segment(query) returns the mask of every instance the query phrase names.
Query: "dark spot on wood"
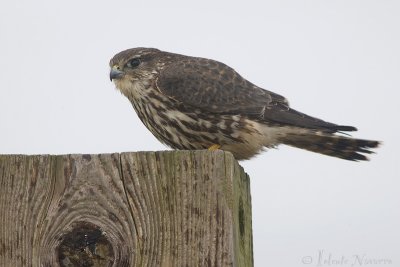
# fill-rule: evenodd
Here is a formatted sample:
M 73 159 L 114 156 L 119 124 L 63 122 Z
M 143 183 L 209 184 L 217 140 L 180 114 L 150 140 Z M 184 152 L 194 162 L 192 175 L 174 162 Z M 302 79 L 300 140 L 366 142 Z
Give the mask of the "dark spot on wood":
M 63 211 L 68 207 L 66 203 L 65 202 L 63 203 L 59 206 L 59 212 L 62 212 Z
M 114 222 L 114 223 L 118 221 L 118 217 L 113 213 L 112 212 L 108 212 L 108 216 L 110 220 Z
M 62 236 L 62 240 L 57 249 L 58 260 L 61 267 L 71 267 L 80 266 L 84 267 L 99 266 L 112 266 L 115 258 L 112 246 L 108 239 L 103 234 L 99 227 L 87 222 L 79 222 L 74 225 L 72 230 Z
M 94 188 L 89 188 L 88 191 L 89 195 L 93 196 L 94 194 L 95 196 L 95 193 L 93 189 Z
M 244 236 L 245 228 L 245 223 L 243 203 L 241 196 L 239 199 L 238 220 L 239 224 L 239 229 L 241 240 Z
M 91 160 L 91 155 L 89 154 L 83 154 L 82 157 L 84 160 L 89 161 Z
M 4 242 L 2 241 L 1 245 L 0 246 L 0 255 L 4 255 L 6 251 L 6 246 Z

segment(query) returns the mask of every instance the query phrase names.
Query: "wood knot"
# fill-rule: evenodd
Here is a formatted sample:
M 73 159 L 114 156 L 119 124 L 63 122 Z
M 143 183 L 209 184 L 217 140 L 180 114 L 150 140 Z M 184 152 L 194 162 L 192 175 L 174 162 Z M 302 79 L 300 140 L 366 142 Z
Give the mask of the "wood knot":
M 60 266 L 65 267 L 76 267 L 74 266 L 89 267 L 112 266 L 115 258 L 113 248 L 111 244 L 99 227 L 93 224 L 86 222 L 79 222 L 74 224 L 72 230 L 61 237 L 62 240 L 57 249 L 57 253 Z

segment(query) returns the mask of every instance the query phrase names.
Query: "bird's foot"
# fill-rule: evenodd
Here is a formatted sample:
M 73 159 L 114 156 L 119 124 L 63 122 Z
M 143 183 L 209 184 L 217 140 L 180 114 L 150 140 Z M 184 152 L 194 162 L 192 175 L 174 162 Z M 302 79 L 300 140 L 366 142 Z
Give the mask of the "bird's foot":
M 208 151 L 215 151 L 221 148 L 221 145 L 215 144 L 211 145 L 208 149 Z

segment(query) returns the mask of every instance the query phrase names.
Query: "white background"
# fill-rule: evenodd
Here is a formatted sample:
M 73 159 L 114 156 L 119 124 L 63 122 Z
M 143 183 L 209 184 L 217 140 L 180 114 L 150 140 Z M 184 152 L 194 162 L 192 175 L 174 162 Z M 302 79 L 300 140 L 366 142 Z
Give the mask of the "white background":
M 198 1 L 194 3 L 187 1 L 42 1 L 1 1 L 0 7 L 0 153 L 44 154 L 95 153 L 165 149 L 140 122 L 129 102 L 117 91 L 109 80 L 109 60 L 116 53 L 124 49 L 141 46 L 158 48 L 167 51 L 216 59 L 229 65 L 255 84 L 286 96 L 296 109 L 332 122 L 357 126 L 359 130 L 354 136 L 385 141 L 370 162 L 354 163 L 282 146 L 241 164 L 251 177 L 255 266 L 353 266 L 366 266 L 356 263 L 354 258 L 391 260 L 391 266 L 400 266 L 400 166 L 399 154 L 400 26 L 400 1 L 304 1 L 300 0 L 286 1 Z M 318 258 L 320 253 L 325 261 L 318 265 Z M 332 262 L 344 257 L 348 262 Z M 368 266 L 388 266 L 374 262 Z

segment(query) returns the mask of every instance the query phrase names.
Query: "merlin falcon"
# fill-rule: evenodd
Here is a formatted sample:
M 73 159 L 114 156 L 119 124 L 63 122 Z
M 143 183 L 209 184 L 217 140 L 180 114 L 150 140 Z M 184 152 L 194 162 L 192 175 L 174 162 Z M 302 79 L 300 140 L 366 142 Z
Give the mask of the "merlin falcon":
M 218 149 L 229 151 L 239 160 L 248 159 L 267 148 L 275 148 L 279 143 L 334 157 L 354 161 L 368 160 L 365 154 L 373 153 L 371 149 L 379 145 L 378 141 L 357 139 L 343 135 L 343 132 L 356 131 L 356 127 L 334 124 L 302 113 L 291 108 L 285 97 L 259 87 L 245 79 L 229 66 L 214 60 L 171 53 L 152 48 L 133 48 L 118 53 L 110 61 L 110 78 L 115 84 L 118 90 L 129 99 L 142 122 L 158 140 L 174 149 L 187 150 L 208 149 L 213 150 Z

